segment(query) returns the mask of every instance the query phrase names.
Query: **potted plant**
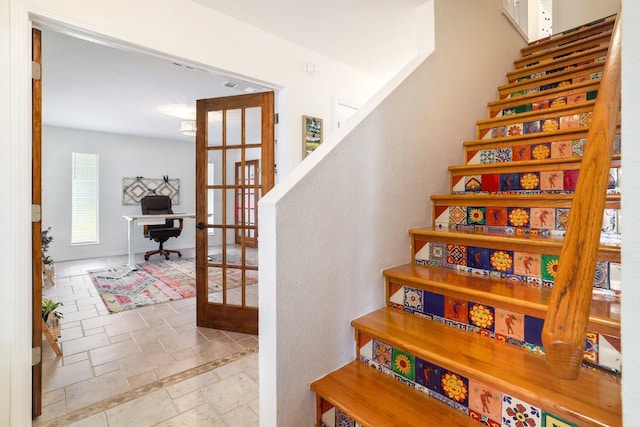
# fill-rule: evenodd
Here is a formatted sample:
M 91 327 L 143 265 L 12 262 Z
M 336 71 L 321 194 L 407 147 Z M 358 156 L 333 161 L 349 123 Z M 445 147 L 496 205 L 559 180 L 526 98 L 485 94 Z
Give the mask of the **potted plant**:
M 54 301 L 50 299 L 42 299 L 42 317 L 47 326 L 55 338 L 60 338 L 60 321 L 63 317 L 62 313 L 58 311 L 58 308 L 63 305 L 63 303 Z
M 48 255 L 49 244 L 53 241 L 53 237 L 50 233 L 51 231 L 51 227 L 46 228 L 48 229 L 42 230 L 41 234 L 42 250 L 42 259 L 43 267 L 47 269 L 52 278 L 55 274 L 54 261 L 50 255 Z

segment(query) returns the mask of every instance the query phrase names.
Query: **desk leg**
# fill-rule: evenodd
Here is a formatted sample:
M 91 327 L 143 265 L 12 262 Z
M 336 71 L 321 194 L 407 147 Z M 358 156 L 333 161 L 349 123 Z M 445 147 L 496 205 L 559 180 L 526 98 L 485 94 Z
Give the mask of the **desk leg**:
M 135 242 L 134 229 L 135 221 L 133 220 L 128 221 L 129 225 L 128 230 L 128 267 L 132 270 L 136 270 L 135 259 Z

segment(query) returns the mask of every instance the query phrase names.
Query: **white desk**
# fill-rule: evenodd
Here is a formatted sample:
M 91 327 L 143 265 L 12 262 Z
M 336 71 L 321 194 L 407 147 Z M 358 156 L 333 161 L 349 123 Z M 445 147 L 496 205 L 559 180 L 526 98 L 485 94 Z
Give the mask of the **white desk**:
M 135 245 L 134 224 L 141 225 L 157 225 L 164 224 L 166 219 L 195 218 L 195 213 L 176 213 L 172 214 L 150 215 L 122 215 L 125 220 L 129 223 L 128 228 L 128 267 L 133 270 L 136 270 L 135 259 Z

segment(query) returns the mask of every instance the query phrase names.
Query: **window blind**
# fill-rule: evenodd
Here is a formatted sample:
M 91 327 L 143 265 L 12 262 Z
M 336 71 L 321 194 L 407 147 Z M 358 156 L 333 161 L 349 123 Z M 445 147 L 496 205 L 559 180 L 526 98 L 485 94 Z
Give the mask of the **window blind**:
M 74 153 L 72 155 L 72 209 L 71 244 L 75 244 L 98 243 L 98 155 L 91 153 Z

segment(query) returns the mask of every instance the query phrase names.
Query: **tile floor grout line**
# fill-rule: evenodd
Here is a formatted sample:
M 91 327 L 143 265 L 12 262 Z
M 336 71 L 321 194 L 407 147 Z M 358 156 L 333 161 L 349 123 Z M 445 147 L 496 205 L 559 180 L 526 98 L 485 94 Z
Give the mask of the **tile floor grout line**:
M 258 345 L 244 350 L 230 354 L 220 358 L 152 382 L 148 384 L 141 386 L 133 390 L 127 391 L 73 411 L 69 413 L 41 423 L 38 423 L 38 427 L 62 427 L 108 410 L 148 394 L 191 378 L 236 361 L 241 359 L 246 356 L 257 353 L 259 349 Z

